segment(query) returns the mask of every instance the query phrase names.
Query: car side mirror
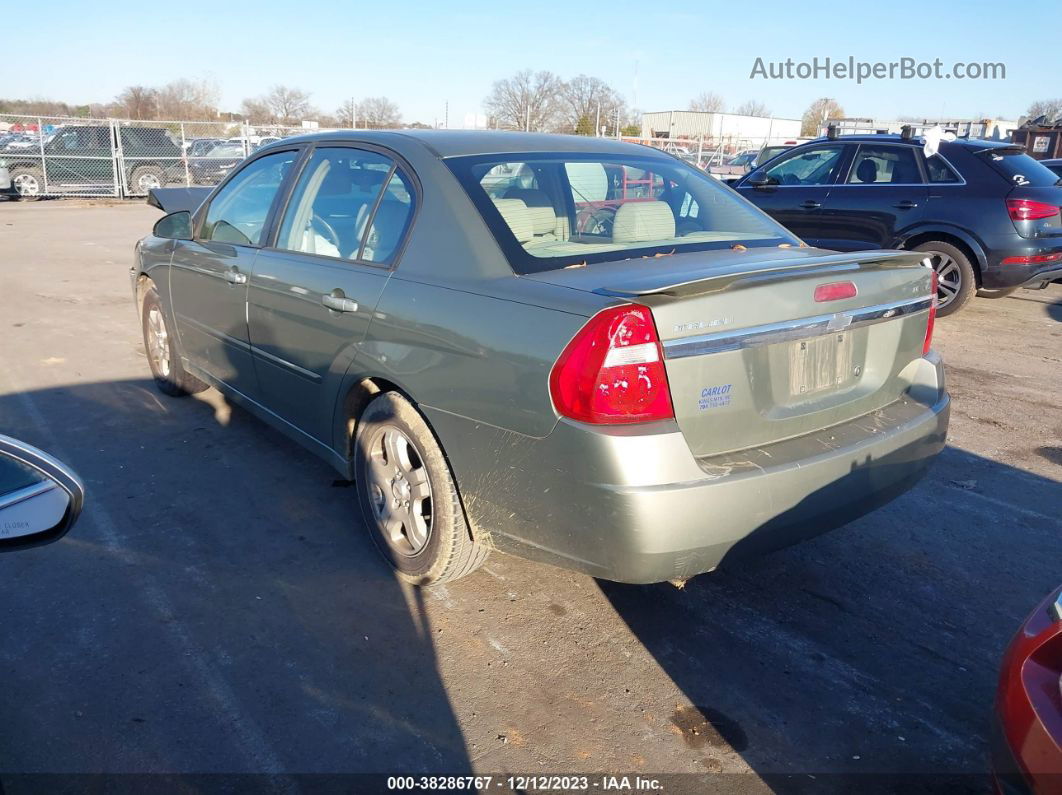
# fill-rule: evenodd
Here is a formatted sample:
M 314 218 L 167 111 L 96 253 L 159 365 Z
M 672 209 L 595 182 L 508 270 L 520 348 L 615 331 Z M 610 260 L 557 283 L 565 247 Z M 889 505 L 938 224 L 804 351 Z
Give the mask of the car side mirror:
M 0 435 L 0 553 L 54 542 L 66 534 L 80 514 L 84 500 L 84 487 L 76 474 L 61 462 L 44 452 L 13 438 Z
M 191 214 L 187 209 L 166 215 L 157 221 L 153 229 L 153 235 L 160 238 L 178 240 L 192 240 L 192 231 Z
M 760 169 L 753 172 L 747 177 L 746 184 L 756 188 L 760 188 L 778 184 L 778 180 L 768 175 L 764 170 Z

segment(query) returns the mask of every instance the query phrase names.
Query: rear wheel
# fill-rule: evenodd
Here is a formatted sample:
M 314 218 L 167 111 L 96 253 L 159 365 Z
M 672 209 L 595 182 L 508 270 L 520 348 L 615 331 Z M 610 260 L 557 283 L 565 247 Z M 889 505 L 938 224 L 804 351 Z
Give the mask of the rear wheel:
M 440 446 L 421 416 L 409 402 L 395 392 L 385 392 L 374 398 L 366 408 L 358 423 L 355 441 L 355 473 L 358 498 L 364 521 L 376 546 L 403 580 L 420 586 L 454 580 L 471 573 L 485 561 L 490 548 L 473 538 L 464 516 L 457 489 Z
M 36 201 L 44 196 L 44 178 L 43 173 L 40 169 L 33 167 L 17 167 L 10 174 L 12 187 L 21 201 Z
M 979 297 L 993 299 L 1003 298 L 1013 294 L 1020 288 L 1018 287 L 1012 287 L 1010 288 L 991 289 L 985 288 L 978 288 L 976 295 Z
M 938 277 L 938 317 L 944 317 L 953 314 L 965 306 L 976 292 L 976 273 L 968 257 L 959 249 L 952 244 L 941 241 L 928 241 L 911 249 L 925 253 Z
M 186 372 L 182 366 L 176 346 L 176 339 L 171 333 L 157 292 L 153 286 L 146 291 L 143 302 L 142 321 L 145 349 L 154 381 L 158 389 L 165 394 L 177 397 L 201 392 L 208 388 L 207 384 Z

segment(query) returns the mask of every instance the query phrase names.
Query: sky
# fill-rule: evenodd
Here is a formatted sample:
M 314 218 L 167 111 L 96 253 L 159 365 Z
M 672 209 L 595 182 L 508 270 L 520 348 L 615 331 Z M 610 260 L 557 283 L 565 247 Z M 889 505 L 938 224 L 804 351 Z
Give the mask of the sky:
M 258 0 L 172 6 L 114 0 L 106 5 L 50 0 L 46 23 L 19 27 L 19 53 L 38 53 L 38 58 L 9 57 L 0 61 L 0 96 L 46 98 L 78 104 L 109 101 L 128 84 L 156 86 L 180 77 L 212 79 L 220 89 L 222 110 L 238 110 L 242 98 L 263 94 L 275 83 L 309 90 L 314 105 L 330 113 L 346 99 L 385 95 L 399 104 L 405 121 L 436 122 L 458 126 L 480 110 L 493 81 L 525 68 L 550 70 L 565 78 L 584 73 L 604 79 L 642 111 L 682 109 L 702 90 L 721 94 L 730 109 L 748 99 L 763 101 L 775 116 L 797 118 L 816 97 L 835 97 L 849 116 L 992 117 L 1016 120 L 1034 100 L 1061 95 L 1062 51 L 1057 38 L 1062 5 L 1053 2 L 1019 12 L 1000 2 L 953 2 L 829 3 L 816 0 L 674 3 L 618 0 L 505 2 L 484 0 L 298 3 Z M 1004 62 L 1005 80 L 876 80 L 861 84 L 846 80 L 766 80 L 749 78 L 757 57 L 769 61 L 820 59 L 878 61 L 942 59 L 946 71 L 955 62 Z

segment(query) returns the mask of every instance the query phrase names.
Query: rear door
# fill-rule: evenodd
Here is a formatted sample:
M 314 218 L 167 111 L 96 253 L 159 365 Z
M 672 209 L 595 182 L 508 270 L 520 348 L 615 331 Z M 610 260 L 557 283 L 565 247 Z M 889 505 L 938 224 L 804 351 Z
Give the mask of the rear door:
M 385 153 L 346 146 L 318 147 L 306 161 L 279 225 L 275 243 L 259 254 L 250 286 L 248 315 L 252 348 L 264 403 L 282 418 L 323 443 L 331 445 L 332 417 L 338 385 L 358 351 L 404 239 L 413 213 L 415 194 L 412 182 Z
M 251 357 L 246 315 L 247 287 L 259 247 L 299 152 L 294 149 L 274 153 L 252 160 L 229 180 L 197 214 L 195 240 L 177 242 L 170 270 L 171 290 L 174 314 L 182 351 L 191 362 L 237 391 L 252 397 L 257 394 L 257 381 Z
M 832 186 L 820 212 L 819 236 L 823 247 L 844 251 L 892 247 L 905 230 L 919 223 L 926 215 L 929 195 L 920 155 L 915 146 L 899 144 L 860 143 L 838 182 Z
M 750 185 L 747 177 L 738 188 L 739 193 L 812 246 L 828 247 L 822 232 L 822 208 L 826 202 L 835 179 L 845 165 L 845 145 L 836 143 L 824 143 L 802 148 L 778 159 L 763 171 L 773 184 L 757 187 Z

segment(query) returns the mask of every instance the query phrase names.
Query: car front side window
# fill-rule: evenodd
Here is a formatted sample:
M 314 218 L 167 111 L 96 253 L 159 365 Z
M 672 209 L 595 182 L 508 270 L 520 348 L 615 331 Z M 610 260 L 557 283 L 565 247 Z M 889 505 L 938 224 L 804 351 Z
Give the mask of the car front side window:
M 270 209 L 285 178 L 298 156 L 297 151 L 287 151 L 267 155 L 251 162 L 224 185 L 209 205 L 198 237 L 202 240 L 252 246 L 260 245 Z
M 766 175 L 781 185 L 822 185 L 832 183 L 841 159 L 842 148 L 838 146 L 828 146 L 800 151 L 790 156 L 768 169 Z

